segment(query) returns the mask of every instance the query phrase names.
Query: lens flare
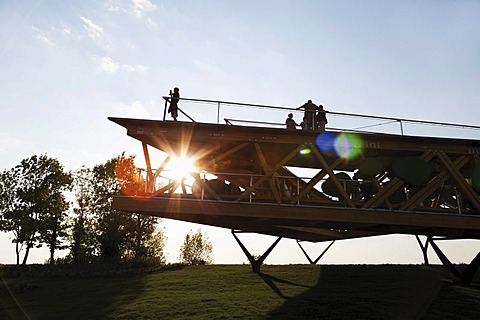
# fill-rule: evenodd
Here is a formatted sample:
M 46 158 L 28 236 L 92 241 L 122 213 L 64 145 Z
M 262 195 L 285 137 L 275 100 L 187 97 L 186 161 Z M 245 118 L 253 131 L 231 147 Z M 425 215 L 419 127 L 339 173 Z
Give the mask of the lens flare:
M 333 133 L 329 132 L 321 132 L 316 138 L 316 145 L 320 150 L 326 152 L 335 150 L 334 149 L 335 136 Z
M 356 135 L 352 133 L 345 133 L 335 134 L 331 132 L 321 132 L 316 138 L 316 146 L 322 151 L 326 153 L 334 153 L 338 156 L 347 159 L 352 159 L 357 157 L 361 153 L 362 147 L 362 142 L 360 138 Z
M 337 155 L 345 159 L 353 159 L 357 157 L 361 153 L 362 147 L 362 143 L 361 139 L 357 135 L 350 133 L 340 133 L 336 138 L 334 144 L 334 148 Z
M 169 173 L 169 177 L 176 180 L 180 178 L 190 176 L 191 171 L 196 171 L 196 168 L 194 164 L 194 159 L 187 156 L 181 156 L 179 157 L 173 157 L 167 166 L 165 170 Z
M 302 155 L 307 155 L 311 153 L 312 152 L 310 148 L 304 148 L 298 152 Z

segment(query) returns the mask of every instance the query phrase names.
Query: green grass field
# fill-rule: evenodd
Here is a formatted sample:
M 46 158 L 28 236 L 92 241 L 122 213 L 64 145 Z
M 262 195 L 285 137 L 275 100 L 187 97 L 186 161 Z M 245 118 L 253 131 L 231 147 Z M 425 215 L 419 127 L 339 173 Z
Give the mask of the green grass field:
M 478 274 L 471 286 L 453 285 L 447 278 L 442 268 L 437 266 L 429 267 L 414 265 L 331 265 L 323 266 L 301 265 L 264 265 L 261 274 L 253 274 L 249 265 L 207 265 L 186 267 L 140 274 L 121 275 L 82 274 L 70 275 L 66 272 L 44 275 L 24 273 L 17 275 L 3 268 L 0 289 L 0 319 L 478 319 L 480 312 L 480 280 Z

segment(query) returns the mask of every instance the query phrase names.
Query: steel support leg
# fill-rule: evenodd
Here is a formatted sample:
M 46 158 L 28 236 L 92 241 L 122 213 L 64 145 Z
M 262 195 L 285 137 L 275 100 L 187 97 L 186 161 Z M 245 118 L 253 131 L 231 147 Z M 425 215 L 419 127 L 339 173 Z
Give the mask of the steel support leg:
M 304 254 L 310 263 L 311 264 L 317 264 L 317 263 L 329 249 L 333 244 L 335 241 L 334 239 L 326 248 L 317 258 L 318 259 L 312 260 L 310 257 L 301 245 L 299 240 L 297 240 L 297 243 Z
M 442 263 L 449 273 L 451 278 L 453 282 L 463 284 L 470 284 L 475 274 L 480 267 L 480 251 L 476 256 L 466 268 L 461 272 L 453 265 L 437 245 L 433 241 L 432 237 L 429 237 L 428 240 Z
M 425 244 L 422 244 L 422 243 L 418 235 L 415 235 L 415 236 L 420 247 L 421 248 L 424 259 L 424 263 L 425 265 L 429 265 L 428 257 L 427 253 L 428 247 L 428 242 L 429 244 L 428 238 L 426 239 Z
M 264 252 L 262 256 L 261 256 L 257 259 L 250 254 L 250 253 L 240 240 L 236 235 L 234 230 L 231 230 L 232 234 L 251 264 L 252 268 L 252 272 L 256 273 L 260 273 L 260 268 L 263 263 L 263 262 L 279 242 L 282 238 L 283 237 L 280 237 Z

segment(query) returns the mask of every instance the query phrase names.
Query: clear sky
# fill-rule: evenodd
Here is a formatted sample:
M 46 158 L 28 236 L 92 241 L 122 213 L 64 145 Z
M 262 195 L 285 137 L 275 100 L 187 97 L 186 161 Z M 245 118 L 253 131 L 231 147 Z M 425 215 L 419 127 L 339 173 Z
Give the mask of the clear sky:
M 179 87 L 182 97 L 222 100 L 291 107 L 297 107 L 309 99 L 324 105 L 325 110 L 476 125 L 480 124 L 480 2 L 475 0 L 375 1 L 216 1 L 94 0 L 60 1 L 2 0 L 0 6 L 0 170 L 11 168 L 32 155 L 44 153 L 59 160 L 69 170 L 103 163 L 125 151 L 143 158 L 141 144 L 126 135 L 125 129 L 107 120 L 109 116 L 161 119 L 163 115 L 163 97 L 175 86 Z M 323 258 L 321 263 L 422 263 L 421 252 L 413 236 L 388 236 L 337 242 Z M 171 262 L 177 261 L 180 245 L 189 229 L 206 231 L 214 247 L 214 263 L 244 263 L 246 259 L 228 230 L 164 220 L 161 224 L 167 232 L 167 259 Z M 302 263 L 306 261 L 294 240 L 283 239 L 268 259 L 266 263 Z M 469 262 L 480 248 L 477 242 L 439 243 L 454 262 Z M 271 237 L 241 234 L 251 253 L 260 255 L 275 239 Z M 0 234 L 0 263 L 14 263 L 14 248 L 7 234 Z M 35 249 L 29 262 L 41 262 L 49 257 L 46 250 Z M 261 118 L 251 109 L 252 119 L 283 122 L 285 114 Z M 320 253 L 327 244 L 308 245 L 312 256 Z M 478 139 L 480 134 L 477 130 L 471 138 Z

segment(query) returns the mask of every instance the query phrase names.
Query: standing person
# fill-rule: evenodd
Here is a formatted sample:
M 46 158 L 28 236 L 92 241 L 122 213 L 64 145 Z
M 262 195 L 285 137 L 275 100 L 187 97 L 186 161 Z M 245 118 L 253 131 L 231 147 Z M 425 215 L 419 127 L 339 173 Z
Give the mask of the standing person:
M 318 131 L 322 132 L 325 131 L 325 126 L 328 122 L 326 116 L 326 114 L 323 108 L 323 105 L 319 105 L 317 116 L 316 118 L 317 118 Z
M 300 126 L 302 130 L 303 131 L 309 130 L 308 129 L 308 127 L 306 122 L 306 118 L 304 116 L 303 119 L 301 123 L 300 122 Z
M 297 124 L 294 120 L 293 118 L 293 114 L 291 113 L 289 113 L 287 118 L 285 122 L 286 124 L 286 129 L 290 131 L 295 131 L 296 129 Z
M 173 93 L 170 89 L 170 97 L 171 95 L 170 105 L 168 109 L 168 112 L 172 114 L 171 115 L 175 122 L 176 120 L 177 122 L 178 112 L 178 102 L 180 98 L 179 89 L 180 88 L 175 87 Z
M 297 110 L 299 110 L 303 108 L 305 111 L 304 116 L 305 114 L 305 121 L 307 125 L 307 129 L 310 130 L 314 130 L 315 128 L 315 120 L 316 110 L 318 110 L 318 106 L 313 103 L 312 100 L 308 100 L 305 104 L 297 108 Z

